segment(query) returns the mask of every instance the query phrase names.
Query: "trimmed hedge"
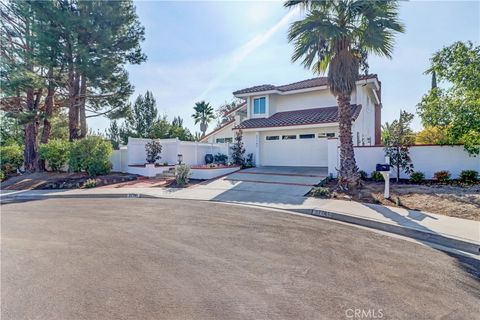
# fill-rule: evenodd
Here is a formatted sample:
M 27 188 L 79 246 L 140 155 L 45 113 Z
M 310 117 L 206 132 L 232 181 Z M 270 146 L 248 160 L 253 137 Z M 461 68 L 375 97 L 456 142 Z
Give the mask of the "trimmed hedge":
M 70 170 L 77 172 L 86 171 L 91 176 L 101 175 L 109 173 L 111 169 L 110 157 L 113 151 L 112 145 L 110 141 L 106 141 L 97 136 L 90 136 L 71 144 L 69 164 Z

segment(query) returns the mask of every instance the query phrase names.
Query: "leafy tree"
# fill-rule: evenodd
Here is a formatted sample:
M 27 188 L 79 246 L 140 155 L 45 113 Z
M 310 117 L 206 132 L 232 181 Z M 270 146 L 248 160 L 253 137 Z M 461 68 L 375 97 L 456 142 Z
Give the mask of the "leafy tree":
M 431 65 L 426 73 L 434 73 L 439 82 L 450 86 L 443 88 L 434 86 L 422 99 L 417 110 L 424 126 L 433 126 L 441 128 L 445 131 L 450 141 L 462 141 L 466 150 L 471 154 L 480 154 L 480 92 L 479 88 L 480 78 L 480 46 L 475 46 L 470 42 L 455 42 L 455 43 L 436 52 L 431 59 Z
M 230 112 L 236 108 L 237 108 L 238 104 L 241 103 L 238 99 L 233 99 L 230 103 L 226 102 L 217 108 L 216 112 L 217 122 L 217 128 L 221 127 L 223 125 L 228 122 L 233 120 L 234 118 L 234 114 Z
M 114 120 L 110 122 L 110 126 L 106 131 L 106 135 L 112 144 L 113 149 L 115 150 L 119 150 L 120 146 L 121 138 L 120 133 L 120 129 L 118 125 L 116 120 Z
M 243 134 L 241 130 L 238 130 L 235 134 L 233 145 L 231 147 L 232 155 L 231 155 L 233 164 L 240 165 L 240 166 L 244 165 L 245 159 L 245 150 L 243 142 Z
M 182 141 L 193 141 L 193 137 L 191 133 L 187 128 L 183 127 L 183 119 L 179 117 L 175 117 L 169 129 L 169 135 L 168 133 L 169 138 L 177 138 Z
M 408 174 L 413 173 L 413 165 L 409 153 L 409 146 L 413 145 L 415 141 L 414 133 L 410 127 L 414 115 L 405 111 L 401 111 L 399 119 L 394 121 L 390 124 L 386 123 L 381 130 L 387 132 L 382 135 L 385 153 L 390 159 L 390 164 L 395 168 L 397 176 L 397 182 L 399 181 L 401 172 L 403 171 Z
M 171 125 L 169 121 L 167 120 L 167 116 L 165 115 L 161 117 L 153 124 L 153 125 L 151 134 L 149 135 L 153 138 L 158 139 L 163 139 L 170 138 Z
M 451 141 L 447 135 L 445 127 L 435 126 L 430 126 L 425 128 L 421 131 L 416 134 L 415 139 L 415 144 L 437 144 L 442 145 L 455 143 Z
M 286 7 L 293 7 L 300 6 L 306 10 L 306 15 L 304 19 L 293 23 L 289 28 L 288 38 L 294 45 L 293 61 L 301 60 L 303 65 L 318 74 L 324 73 L 328 68 L 328 83 L 332 94 L 336 97 L 339 111 L 340 143 L 340 163 L 339 182 L 346 187 L 356 185 L 359 180 L 358 170 L 354 156 L 351 127 L 352 123 L 350 101 L 352 92 L 355 90 L 360 68 L 367 71 L 367 55 L 372 53 L 391 58 L 395 32 L 403 32 L 404 28 L 398 20 L 398 1 L 335 0 L 317 1 L 306 0 L 300 1 L 292 0 L 284 2 Z
M 202 132 L 202 136 L 205 136 L 206 131 L 209 123 L 215 118 L 214 113 L 213 107 L 208 103 L 204 102 L 206 101 L 196 102 L 194 109 L 195 113 L 191 116 L 194 118 L 195 124 L 201 123 L 200 124 L 200 131 Z

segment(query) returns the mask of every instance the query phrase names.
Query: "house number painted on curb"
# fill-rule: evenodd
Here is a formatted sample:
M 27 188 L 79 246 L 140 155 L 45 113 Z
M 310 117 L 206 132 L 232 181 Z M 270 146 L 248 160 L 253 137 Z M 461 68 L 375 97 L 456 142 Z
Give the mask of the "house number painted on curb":
M 332 218 L 332 213 L 324 211 L 315 210 L 314 213 L 315 215 L 323 217 Z
M 139 194 L 127 194 L 127 198 L 140 198 L 141 195 Z

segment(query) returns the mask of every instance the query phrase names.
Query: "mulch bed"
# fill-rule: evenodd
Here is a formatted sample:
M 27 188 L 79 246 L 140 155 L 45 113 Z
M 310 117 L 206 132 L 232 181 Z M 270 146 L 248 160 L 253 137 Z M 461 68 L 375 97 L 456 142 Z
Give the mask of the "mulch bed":
M 452 181 L 448 184 L 440 184 L 430 180 L 420 184 L 414 184 L 406 180 L 402 180 L 398 183 L 392 180 L 390 183 L 390 199 L 383 199 L 384 182 L 362 181 L 362 186 L 355 190 L 343 191 L 339 191 L 337 187 L 337 180 L 333 179 L 321 185 L 327 188 L 331 191 L 330 198 L 342 200 L 348 200 L 366 203 L 370 203 L 401 207 L 410 210 L 415 210 L 450 216 L 454 217 L 480 221 L 480 184 L 465 184 L 458 181 Z
M 40 173 L 27 174 L 11 177 L 1 183 L 1 188 L 5 190 L 29 190 L 62 189 L 71 189 L 82 188 L 85 182 L 90 179 L 95 179 L 96 183 L 96 186 L 102 186 L 130 181 L 137 180 L 138 175 L 119 173 L 111 173 L 107 175 L 92 177 L 85 173 L 67 173 L 45 172 L 38 172 Z

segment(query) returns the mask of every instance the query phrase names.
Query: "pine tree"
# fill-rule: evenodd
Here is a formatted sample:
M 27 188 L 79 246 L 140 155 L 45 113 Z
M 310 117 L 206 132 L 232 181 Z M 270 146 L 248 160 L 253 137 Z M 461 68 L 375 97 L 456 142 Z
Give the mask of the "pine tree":
M 106 131 L 106 135 L 107 137 L 111 142 L 114 150 L 118 150 L 119 149 L 121 140 L 120 135 L 120 129 L 118 125 L 116 120 L 112 120 L 114 121 L 111 121 L 110 126 Z
M 152 134 L 154 126 L 157 120 L 157 115 L 158 111 L 156 107 L 156 101 L 151 92 L 147 91 L 144 95 L 140 95 L 137 97 L 129 115 L 127 117 L 126 126 L 129 133 L 134 137 L 150 138 Z

